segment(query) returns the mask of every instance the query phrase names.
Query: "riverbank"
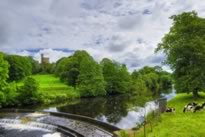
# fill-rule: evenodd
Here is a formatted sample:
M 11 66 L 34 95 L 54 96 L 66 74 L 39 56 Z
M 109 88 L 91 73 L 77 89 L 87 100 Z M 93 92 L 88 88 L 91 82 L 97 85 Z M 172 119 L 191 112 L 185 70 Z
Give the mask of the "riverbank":
M 164 136 L 173 137 L 200 137 L 204 136 L 205 130 L 205 110 L 200 111 L 195 113 L 191 112 L 189 112 L 183 113 L 183 107 L 188 103 L 194 101 L 203 104 L 201 103 L 205 102 L 205 95 L 204 93 L 200 93 L 201 98 L 197 99 L 198 100 L 193 100 L 192 94 L 189 95 L 185 94 L 177 94 L 177 96 L 170 101 L 168 102 L 168 106 L 177 108 L 175 113 L 163 113 L 158 121 L 153 121 L 152 124 L 152 132 L 149 124 L 147 124 L 146 129 L 146 131 L 147 137 L 166 137 Z M 135 136 L 140 137 L 144 137 L 144 128 L 142 128 L 137 131 L 136 131 L 134 136 L 133 130 L 129 133 L 132 134 L 128 137 L 133 137 Z

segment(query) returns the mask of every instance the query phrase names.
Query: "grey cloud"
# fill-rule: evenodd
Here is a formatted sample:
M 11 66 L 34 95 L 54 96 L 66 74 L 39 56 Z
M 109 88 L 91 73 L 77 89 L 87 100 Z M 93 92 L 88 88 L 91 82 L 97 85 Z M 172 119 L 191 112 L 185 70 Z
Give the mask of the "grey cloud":
M 6 22 L 2 20 L 1 19 L 0 25 L 0 45 L 3 44 L 4 44 L 8 41 L 9 33 L 10 32 L 9 29 L 7 22 Z M 1 15 L 0 17 L 1 18 Z
M 80 16 L 81 11 L 80 6 L 80 1 L 78 0 L 53 0 L 53 2 L 51 4 L 50 8 L 51 12 L 55 14 L 56 16 L 60 17 L 64 16 L 71 17 L 76 17 Z
M 145 9 L 143 12 L 143 14 L 148 14 L 148 15 L 153 13 L 148 9 Z
M 165 58 L 166 57 L 162 54 L 157 54 L 156 56 L 156 54 L 148 58 L 149 62 L 155 64 L 159 64 L 163 62 Z
M 110 52 L 121 52 L 128 48 L 129 48 L 129 44 L 132 42 L 130 40 L 126 39 L 126 37 L 119 35 L 113 35 L 108 46 L 107 47 Z
M 159 66 L 163 65 L 162 63 L 165 57 L 163 54 L 153 54 L 146 56 L 142 57 L 144 56 L 139 56 L 139 53 L 142 51 L 138 51 L 138 54 L 137 52 L 133 53 L 135 52 L 128 52 L 122 56 L 124 57 L 122 61 L 120 62 L 127 64 L 127 66 L 131 69 L 138 69 L 143 67 L 147 65 L 152 66 L 161 65 Z
M 91 10 L 98 9 L 102 8 L 104 3 L 105 3 L 105 0 L 84 0 L 81 4 L 82 7 L 88 10 Z
M 140 18 L 142 17 L 138 16 L 135 16 L 137 15 L 133 16 L 129 15 L 129 16 L 122 17 L 119 21 L 119 24 L 118 24 L 121 29 L 124 29 L 129 30 L 133 29 L 138 25 L 140 24 Z

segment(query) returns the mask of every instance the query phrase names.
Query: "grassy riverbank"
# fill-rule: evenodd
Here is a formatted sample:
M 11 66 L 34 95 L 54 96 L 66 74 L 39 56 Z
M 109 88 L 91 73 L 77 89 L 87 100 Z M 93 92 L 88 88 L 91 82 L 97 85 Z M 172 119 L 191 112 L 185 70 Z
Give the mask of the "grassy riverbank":
M 39 83 L 39 92 L 41 97 L 44 104 L 49 104 L 53 103 L 62 102 L 70 99 L 79 97 L 79 93 L 74 90 L 73 87 L 67 85 L 59 80 L 59 78 L 54 76 L 55 75 L 50 75 L 46 74 L 48 75 L 35 75 L 31 76 Z
M 175 98 L 168 102 L 168 106 L 177 108 L 175 113 L 165 113 L 161 115 L 160 120 L 156 121 L 153 121 L 152 126 L 152 132 L 150 126 L 148 123 L 146 130 L 147 137 L 203 137 L 205 133 L 205 110 L 203 110 L 199 112 L 193 113 L 194 112 L 189 112 L 183 113 L 183 107 L 189 102 L 195 101 L 196 102 L 200 103 L 205 102 L 205 94 L 201 92 L 201 98 L 197 99 L 198 100 L 193 100 L 192 95 L 182 94 L 178 94 Z M 140 137 L 144 137 L 143 133 L 144 129 L 142 127 L 141 129 L 136 132 L 135 131 L 135 136 Z M 129 137 L 133 137 L 134 136 L 132 130 L 131 132 Z

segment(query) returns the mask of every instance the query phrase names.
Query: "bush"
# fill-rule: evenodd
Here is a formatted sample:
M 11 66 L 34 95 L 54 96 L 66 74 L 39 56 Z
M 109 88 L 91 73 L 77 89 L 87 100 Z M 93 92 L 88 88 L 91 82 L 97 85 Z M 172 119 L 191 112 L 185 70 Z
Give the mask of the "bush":
M 19 96 L 21 104 L 23 104 L 27 105 L 39 103 L 41 100 L 39 94 L 38 96 L 39 85 L 34 78 L 30 77 L 28 77 L 24 80 L 24 84 L 19 90 L 20 94 Z
M 16 83 L 14 82 L 10 83 L 9 83 L 5 88 L 3 92 L 5 97 L 5 101 L 6 100 L 4 104 L 4 106 L 13 106 L 17 104 L 18 104 L 17 95 Z

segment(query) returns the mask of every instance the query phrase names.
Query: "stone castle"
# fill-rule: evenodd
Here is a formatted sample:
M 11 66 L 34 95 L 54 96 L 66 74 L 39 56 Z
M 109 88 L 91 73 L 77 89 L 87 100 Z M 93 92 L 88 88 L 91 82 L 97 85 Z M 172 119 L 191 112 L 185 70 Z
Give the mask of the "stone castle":
M 48 57 L 44 57 L 44 54 L 41 54 L 41 64 L 48 64 L 49 62 L 49 58 Z

